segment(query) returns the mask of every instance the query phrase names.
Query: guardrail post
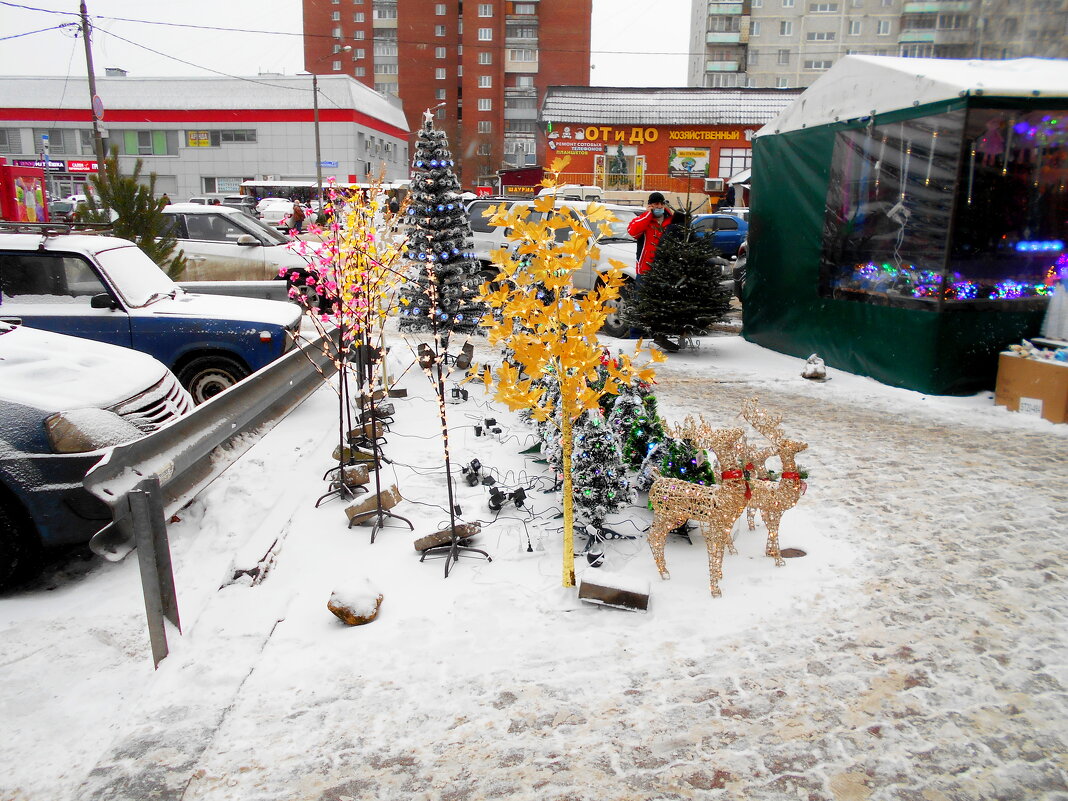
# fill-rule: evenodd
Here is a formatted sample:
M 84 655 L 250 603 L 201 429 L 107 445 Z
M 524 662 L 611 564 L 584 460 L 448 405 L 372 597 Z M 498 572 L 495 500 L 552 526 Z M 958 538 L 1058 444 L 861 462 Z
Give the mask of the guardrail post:
M 164 621 L 169 620 L 180 633 L 181 629 L 160 482 L 156 476 L 140 481 L 126 496 L 131 515 L 124 522 L 133 526 L 154 664 L 156 668 L 169 653 Z

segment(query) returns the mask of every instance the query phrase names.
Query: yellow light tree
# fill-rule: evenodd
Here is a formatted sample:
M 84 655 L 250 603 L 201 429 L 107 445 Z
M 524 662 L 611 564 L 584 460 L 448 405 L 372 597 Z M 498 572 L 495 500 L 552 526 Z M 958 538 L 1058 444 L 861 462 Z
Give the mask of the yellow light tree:
M 563 587 L 575 586 L 574 527 L 571 466 L 573 424 L 584 411 L 597 408 L 601 393 L 616 394 L 636 377 L 650 384 L 655 377 L 650 362 L 665 359 L 657 349 L 643 351 L 641 340 L 636 343 L 633 356 L 622 355 L 608 360 L 607 377 L 601 386 L 598 373 L 605 350 L 596 337 L 620 292 L 625 264 L 613 259 L 594 289 L 583 293 L 575 287 L 572 279 L 588 258 L 598 259 L 598 241 L 612 232 L 607 224 L 615 218 L 605 206 L 590 202 L 582 212 L 549 195 L 535 200 L 533 206 L 517 205 L 508 211 L 503 204 L 486 212 L 492 224 L 509 228 L 512 247 L 495 251 L 491 256 L 500 273 L 494 283 L 483 285 L 481 298 L 493 311 L 481 324 L 488 329 L 489 343 L 503 345 L 509 354 L 495 372 L 482 371 L 487 390 L 496 383 L 495 396 L 512 410 L 529 409 L 535 419 L 558 425 L 561 435 L 563 483 Z M 540 379 L 551 374 L 558 379 L 560 394 L 558 406 L 548 397 Z M 552 188 L 570 159 L 555 159 L 543 184 Z M 645 354 L 641 367 L 636 361 Z

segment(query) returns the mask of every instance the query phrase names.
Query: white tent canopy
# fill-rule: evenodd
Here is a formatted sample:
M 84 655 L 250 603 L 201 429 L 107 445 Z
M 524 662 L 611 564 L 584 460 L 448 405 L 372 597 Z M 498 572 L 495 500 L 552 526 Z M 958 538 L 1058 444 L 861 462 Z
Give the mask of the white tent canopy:
M 1068 97 L 1068 61 L 1030 58 L 1000 61 L 935 59 L 867 56 L 845 56 L 815 82 L 776 119 L 760 129 L 755 136 L 774 134 L 889 112 L 970 95 L 998 97 Z

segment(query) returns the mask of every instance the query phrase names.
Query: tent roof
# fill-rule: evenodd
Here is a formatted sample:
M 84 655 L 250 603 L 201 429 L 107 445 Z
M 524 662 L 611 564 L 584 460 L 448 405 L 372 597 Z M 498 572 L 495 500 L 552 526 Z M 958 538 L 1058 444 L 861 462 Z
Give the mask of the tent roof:
M 1014 97 L 1068 97 L 1068 61 L 1031 58 L 1008 60 L 958 60 L 868 56 L 845 56 L 815 82 L 774 120 L 765 125 L 755 136 L 780 133 L 967 96 Z
M 549 86 L 541 106 L 541 121 L 555 124 L 592 123 L 623 125 L 761 125 L 775 119 L 800 94 L 796 89 L 686 88 L 560 86 Z

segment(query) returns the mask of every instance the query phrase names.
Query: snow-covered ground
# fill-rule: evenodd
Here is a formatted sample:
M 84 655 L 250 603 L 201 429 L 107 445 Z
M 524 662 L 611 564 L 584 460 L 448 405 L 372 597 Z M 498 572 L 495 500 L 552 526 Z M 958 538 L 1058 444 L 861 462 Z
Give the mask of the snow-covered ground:
M 782 520 L 781 543 L 808 553 L 777 568 L 763 553 L 764 529 L 736 528 L 739 553 L 724 560 L 723 598 L 711 599 L 701 538 L 668 540 L 669 583 L 660 581 L 642 533 L 650 515 L 641 502 L 616 521 L 616 531 L 637 537 L 607 542 L 603 568 L 578 560 L 580 578 L 650 583 L 650 608 L 646 614 L 589 605 L 561 585 L 559 497 L 544 492 L 546 467 L 522 452 L 532 441 L 527 428 L 480 391 L 448 407 L 454 470 L 476 458 L 506 487 L 532 487 L 524 507 L 489 512 L 486 487 L 455 483 L 462 519 L 484 521 L 477 544 L 494 559 L 463 558 L 445 579 L 441 560 L 420 562 L 412 542 L 448 522 L 439 422 L 430 384 L 417 369 L 405 374 L 382 477 L 407 499 L 393 510 L 413 521 L 386 527 L 372 545 L 367 527 L 349 527 L 339 499 L 314 507 L 337 438 L 335 394 L 324 388 L 281 423 L 184 511 L 170 529 L 183 631 L 158 671 L 152 671 L 136 558 L 115 565 L 78 557 L 59 562 L 31 586 L 0 596 L 0 719 L 4 735 L 3 799 L 203 799 L 213 801 L 276 799 L 554 799 L 574 801 L 761 799 L 960 801 L 967 799 L 1067 799 L 1068 667 L 1064 554 L 1068 519 L 1067 427 L 994 407 L 991 394 L 945 399 L 892 388 L 831 369 L 826 384 L 800 378 L 803 361 L 764 350 L 734 335 L 717 335 L 659 365 L 657 395 L 669 422 L 697 412 L 722 425 L 735 424 L 743 399 L 753 396 L 782 415 L 786 432 L 811 444 L 798 460 L 810 473 L 808 493 Z M 325 609 L 332 590 L 359 587 L 366 578 L 385 595 L 378 621 L 347 628 Z M 234 576 L 271 553 L 274 559 L 262 583 Z M 398 340 L 390 356 L 396 374 L 411 357 Z M 498 419 L 500 435 L 474 436 L 486 416 Z

